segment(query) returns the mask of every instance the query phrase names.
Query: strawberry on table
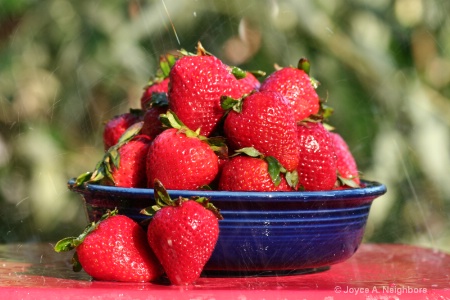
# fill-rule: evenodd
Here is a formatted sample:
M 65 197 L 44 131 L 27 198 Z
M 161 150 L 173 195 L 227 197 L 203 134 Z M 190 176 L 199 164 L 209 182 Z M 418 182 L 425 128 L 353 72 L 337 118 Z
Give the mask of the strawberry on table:
M 225 111 L 221 107 L 221 96 L 229 96 L 234 98 L 238 98 L 242 96 L 241 88 L 236 78 L 231 72 L 230 68 L 216 57 L 208 54 L 199 42 L 197 50 L 197 55 L 186 55 L 178 59 L 170 71 L 169 107 L 187 127 L 193 130 L 200 129 L 200 134 L 206 136 L 210 136 L 217 126 Z
M 222 104 L 224 108 L 230 109 L 224 121 L 224 132 L 230 147 L 234 149 L 239 149 L 249 147 L 253 147 L 265 156 L 272 156 L 277 159 L 286 170 L 290 172 L 295 171 L 298 165 L 298 160 L 299 144 L 297 136 L 297 126 L 290 106 L 286 99 L 277 92 L 256 92 L 237 100 L 229 98 L 224 98 Z
M 348 145 L 342 137 L 342 136 L 334 132 L 330 132 L 330 135 L 333 142 L 334 151 L 335 151 L 337 165 L 338 177 L 342 185 L 355 188 L 360 186 L 360 181 L 359 174 L 356 162 L 348 146 Z
M 195 190 L 210 184 L 214 180 L 218 173 L 219 169 L 219 159 L 215 152 L 216 151 L 222 152 L 222 146 L 220 139 L 217 148 L 214 144 L 218 141 L 214 139 L 208 139 L 197 132 L 191 130 L 181 123 L 170 110 L 166 114 L 161 116 L 166 125 L 174 127 L 165 130 L 155 138 L 149 148 L 147 158 L 147 177 L 148 187 L 152 187 L 155 180 L 157 179 L 162 182 L 167 189 L 178 189 Z
M 159 181 L 155 181 L 155 198 L 157 205 L 143 211 L 143 213 L 153 215 L 147 230 L 147 236 L 148 242 L 162 266 L 171 283 L 175 285 L 188 285 L 194 283 L 200 276 L 204 266 L 209 259 L 215 247 L 219 233 L 219 228 L 218 221 L 222 217 L 216 208 L 205 198 L 186 199 L 181 197 L 175 200 L 171 199 L 164 187 Z
M 126 130 L 132 125 L 143 120 L 143 112 L 138 109 L 130 109 L 130 111 L 119 115 L 115 116 L 106 122 L 104 127 L 103 134 L 103 139 L 104 147 L 105 151 L 117 143 L 119 139 Z
M 301 121 L 313 114 L 317 114 L 319 112 L 320 104 L 319 98 L 315 89 L 317 82 L 309 77 L 309 62 L 305 59 L 300 59 L 299 63 L 297 68 L 293 67 L 285 67 L 277 70 L 267 77 L 261 84 L 260 91 L 275 91 L 281 93 L 290 103 L 294 112 L 296 121 Z
M 301 122 L 298 126 L 298 138 L 300 143 L 299 152 L 299 164 L 297 170 L 300 189 L 303 189 L 307 191 L 330 190 L 334 187 L 337 179 L 336 164 L 336 158 L 331 138 L 326 128 L 319 122 Z
M 90 224 L 82 234 L 78 237 L 72 237 L 63 239 L 55 245 L 55 251 L 59 252 L 68 251 L 75 249 L 75 253 L 73 261 L 74 272 L 82 269 L 96 280 L 109 281 L 132 282 L 146 282 L 153 281 L 160 277 L 163 273 L 162 268 L 148 244 L 146 233 L 142 227 L 130 218 L 126 216 L 118 214 L 117 210 L 106 213 L 99 222 Z

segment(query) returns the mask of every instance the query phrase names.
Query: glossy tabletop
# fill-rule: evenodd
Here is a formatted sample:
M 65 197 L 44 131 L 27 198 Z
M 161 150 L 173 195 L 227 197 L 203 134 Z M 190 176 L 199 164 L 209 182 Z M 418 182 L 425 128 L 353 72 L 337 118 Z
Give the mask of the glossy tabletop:
M 450 299 L 450 254 L 434 250 L 405 245 L 362 244 L 354 256 L 342 263 L 306 274 L 273 274 L 269 273 L 249 274 L 245 277 L 228 274 L 205 274 L 194 285 L 186 287 L 171 286 L 164 280 L 154 283 L 133 284 L 92 281 L 90 277 L 83 272 L 77 273 L 72 272 L 70 261 L 72 253 L 54 253 L 52 243 L 44 244 L 18 244 L 0 245 L 0 299 L 188 299 L 238 299 L 242 300 L 257 299 L 322 299 L 326 300 L 343 299 Z

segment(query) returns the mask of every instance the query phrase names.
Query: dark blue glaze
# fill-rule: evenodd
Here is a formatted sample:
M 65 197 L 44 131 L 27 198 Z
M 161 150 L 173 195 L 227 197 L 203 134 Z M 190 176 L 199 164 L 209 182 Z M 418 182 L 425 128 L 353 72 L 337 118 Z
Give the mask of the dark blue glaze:
M 216 191 L 184 191 L 172 190 L 168 191 L 172 198 L 198 196 L 208 197 L 220 209 L 224 219 L 219 222 L 220 234 L 213 254 L 205 268 L 208 271 L 233 272 L 276 271 L 297 270 L 323 267 L 346 260 L 354 254 L 361 242 L 372 201 L 386 192 L 386 187 L 378 182 L 363 181 L 365 188 L 314 192 L 238 192 Z M 73 179 L 68 182 L 69 189 L 80 194 L 85 201 L 88 218 L 92 221 L 97 219 L 108 209 L 118 208 L 119 212 L 129 216 L 137 221 L 142 221 L 148 218 L 139 213 L 141 209 L 154 204 L 153 189 L 139 189 L 112 187 L 89 184 L 82 187 L 73 187 Z

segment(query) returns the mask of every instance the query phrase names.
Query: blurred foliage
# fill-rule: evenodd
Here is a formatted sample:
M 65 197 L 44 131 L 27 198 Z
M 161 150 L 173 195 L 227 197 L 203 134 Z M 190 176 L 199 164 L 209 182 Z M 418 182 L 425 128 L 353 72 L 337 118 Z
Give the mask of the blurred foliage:
M 312 63 L 312 75 L 321 82 L 318 92 L 336 110 L 330 121 L 349 143 L 365 179 L 386 183 L 389 193 L 375 201 L 370 216 L 365 237 L 368 242 L 407 243 L 450 250 L 450 229 L 448 225 L 450 206 L 450 187 L 448 173 L 450 166 L 450 2 L 445 0 L 398 0 L 304 1 L 286 0 L 244 1 L 166 0 L 156 1 L 132 0 L 126 1 L 0 0 L 0 242 L 52 241 L 82 229 L 86 222 L 81 200 L 66 189 L 67 179 L 93 168 L 102 151 L 102 123 L 113 116 L 139 106 L 139 98 L 147 81 L 154 73 L 159 55 L 182 48 L 193 51 L 199 39 L 206 48 L 229 64 L 271 72 L 275 65 L 295 65 L 300 57 L 308 57 Z

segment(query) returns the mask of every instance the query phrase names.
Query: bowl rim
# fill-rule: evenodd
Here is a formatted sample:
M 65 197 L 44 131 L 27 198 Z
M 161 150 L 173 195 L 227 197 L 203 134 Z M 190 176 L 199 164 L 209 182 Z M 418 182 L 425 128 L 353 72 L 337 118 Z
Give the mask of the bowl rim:
M 318 201 L 342 199 L 369 198 L 376 198 L 386 193 L 387 189 L 385 185 L 376 181 L 360 180 L 366 186 L 359 188 L 353 188 L 337 190 L 317 191 L 278 191 L 274 192 L 240 191 L 195 190 L 166 190 L 172 198 L 181 196 L 187 198 L 195 196 L 214 198 L 218 198 L 222 201 L 226 200 L 235 201 L 237 197 L 241 201 L 256 201 L 253 199 L 277 199 L 277 201 L 297 201 L 300 199 L 305 200 Z M 122 196 L 134 196 L 139 195 L 153 197 L 154 190 L 149 188 L 128 188 L 95 184 L 89 183 L 76 187 L 74 186 L 75 178 L 71 178 L 67 183 L 69 190 L 82 194 L 95 193 L 111 193 Z

